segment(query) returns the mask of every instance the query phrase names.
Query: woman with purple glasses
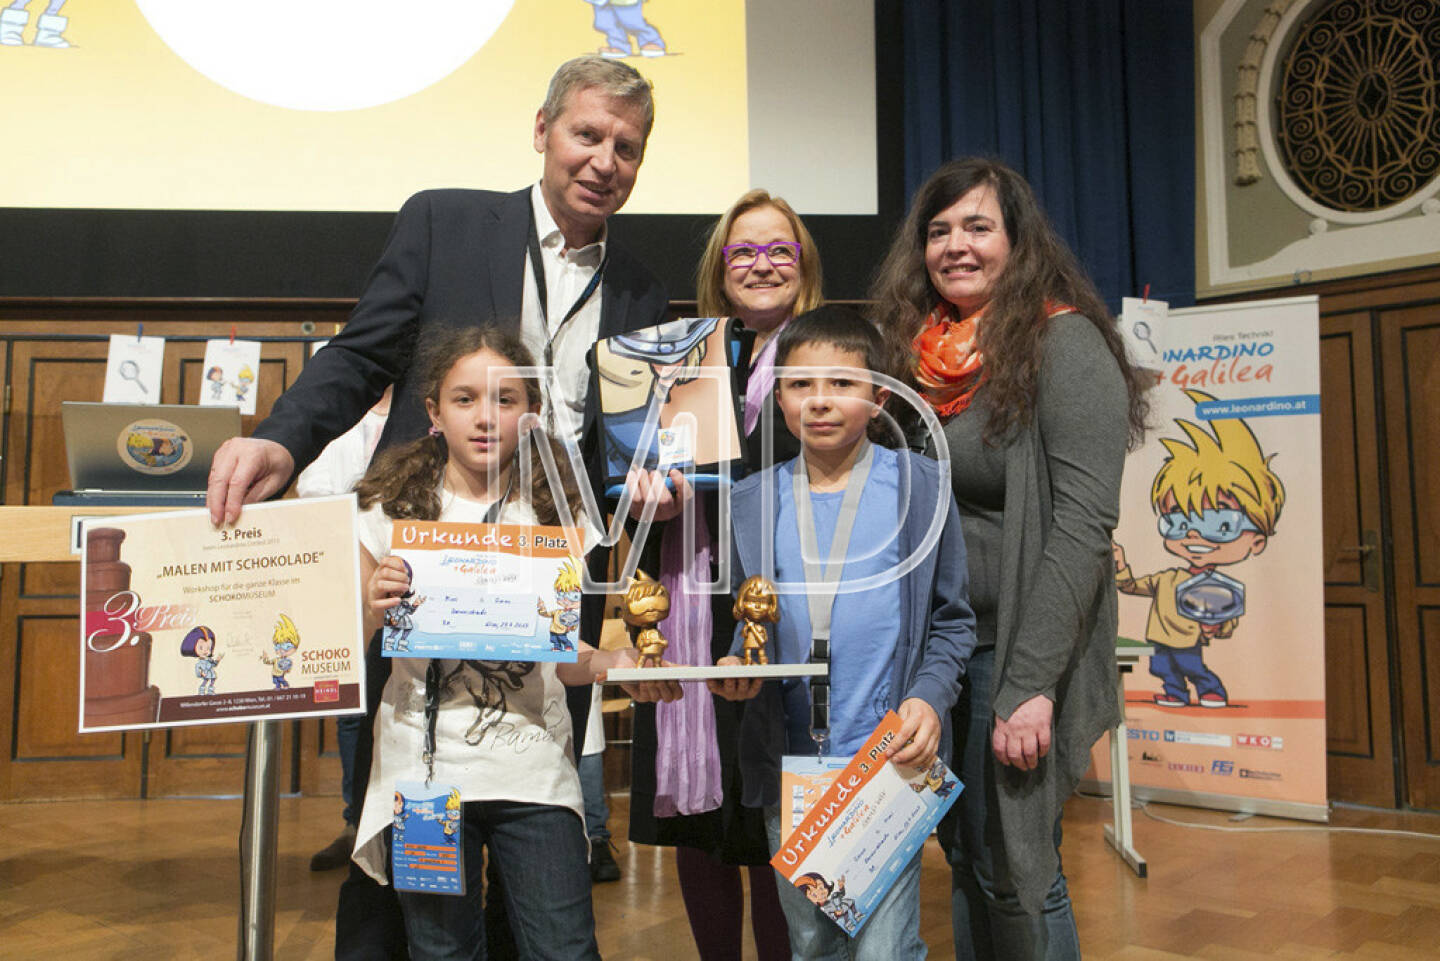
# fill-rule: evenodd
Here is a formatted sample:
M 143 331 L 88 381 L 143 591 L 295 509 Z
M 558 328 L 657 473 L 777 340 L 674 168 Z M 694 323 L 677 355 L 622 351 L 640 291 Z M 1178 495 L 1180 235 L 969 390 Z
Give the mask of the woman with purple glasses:
M 740 867 L 749 867 L 751 927 L 760 961 L 781 961 L 790 957 L 787 927 L 779 907 L 775 872 L 770 868 L 762 812 L 742 806 L 735 754 L 742 704 L 716 699 L 695 687 L 678 702 L 635 706 L 630 840 L 675 847 L 680 887 L 701 961 L 740 961 L 745 905 Z M 742 359 L 750 367 L 744 405 L 745 459 L 748 470 L 795 456 L 800 448 L 774 409 L 772 369 L 775 335 L 795 316 L 822 305 L 820 256 L 808 231 L 788 203 L 759 189 L 743 195 L 715 224 L 697 270 L 698 314 L 704 317 L 736 317 L 742 322 Z M 728 653 L 735 629 L 729 595 L 691 595 L 679 586 L 684 571 L 696 567 L 702 581 L 714 579 L 708 536 L 697 538 L 698 556 L 684 556 L 679 519 L 668 523 L 661 541 L 659 567 L 671 593 L 672 612 L 665 629 L 672 642 L 668 657 L 679 663 L 711 662 Z M 719 529 L 715 498 L 703 494 L 696 515 L 711 532 Z M 759 425 L 766 406 L 774 418 L 774 450 L 762 451 Z M 681 656 L 687 641 L 693 656 Z

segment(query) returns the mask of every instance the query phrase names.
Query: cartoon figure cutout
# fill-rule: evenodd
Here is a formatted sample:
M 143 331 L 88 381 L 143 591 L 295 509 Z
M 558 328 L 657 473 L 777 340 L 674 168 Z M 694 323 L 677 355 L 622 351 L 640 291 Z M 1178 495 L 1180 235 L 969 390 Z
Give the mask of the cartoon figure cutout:
M 452 789 L 446 800 L 442 826 L 444 840 L 455 845 L 458 841 L 458 831 L 461 819 L 461 797 L 458 789 Z
M 1245 584 L 1218 569 L 1232 567 L 1263 551 L 1276 531 L 1286 491 L 1253 432 L 1241 418 L 1211 420 L 1211 431 L 1182 418 L 1175 421 L 1186 437 L 1160 439 L 1169 455 L 1154 478 L 1150 495 L 1165 550 L 1183 560 L 1185 565 L 1137 577 L 1129 568 L 1122 545 L 1113 545 L 1117 587 L 1122 593 L 1153 598 L 1146 628 L 1146 640 L 1157 648 L 1150 660 L 1150 672 L 1161 681 L 1162 691 L 1152 698 L 1159 707 L 1189 707 L 1191 684 L 1201 707 L 1222 708 L 1229 705 L 1229 694 L 1222 679 L 1204 663 L 1204 649 L 1212 640 L 1231 638 L 1245 609 Z M 1184 391 L 1196 403 L 1216 400 L 1212 395 L 1193 389 Z
M 203 626 L 197 626 L 189 631 L 182 641 L 180 650 L 181 656 L 196 658 L 195 673 L 199 681 L 198 695 L 214 695 L 217 678 L 217 667 L 224 654 L 215 654 L 216 636 L 210 628 Z
M 260 654 L 260 659 L 272 667 L 272 683 L 277 690 L 290 688 L 287 677 L 294 664 L 291 655 L 299 648 L 300 640 L 297 629 L 289 617 L 282 613 L 279 617 L 272 636 L 273 655 Z
M 543 598 L 537 599 L 537 610 L 540 616 L 551 618 L 550 629 L 550 639 L 553 651 L 572 651 L 576 649 L 571 635 L 578 629 L 580 619 L 581 581 L 578 565 L 574 558 L 569 558 L 561 565 L 553 586 L 556 597 L 556 606 L 553 610 L 546 607 Z
M 810 901 L 826 915 L 851 931 L 860 922 L 861 916 L 853 899 L 846 896 L 844 876 L 839 877 L 832 885 L 818 872 L 808 872 L 795 879 L 794 883 Z
M 410 588 L 402 595 L 397 604 L 386 612 L 383 621 L 384 632 L 382 639 L 382 648 L 387 651 L 406 652 L 410 650 L 408 639 L 414 628 L 414 614 L 427 598 L 416 594 L 413 583 L 413 570 L 410 564 L 402 558 L 406 576 L 411 582 Z

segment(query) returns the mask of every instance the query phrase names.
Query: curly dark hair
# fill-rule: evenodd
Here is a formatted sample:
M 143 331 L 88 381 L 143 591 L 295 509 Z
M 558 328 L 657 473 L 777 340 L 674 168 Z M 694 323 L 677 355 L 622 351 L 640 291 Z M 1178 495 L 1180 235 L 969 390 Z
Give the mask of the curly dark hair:
M 1096 289 L 1067 245 L 1054 231 L 1026 179 L 1004 164 L 989 158 L 965 157 L 945 163 L 920 187 L 876 275 L 870 294 L 876 302 L 876 319 L 894 354 L 892 366 L 914 376 L 912 342 L 940 298 L 933 286 L 924 260 L 929 222 L 977 186 L 992 189 L 1001 209 L 1010 250 L 1004 269 L 994 284 L 984 321 L 979 326 L 979 347 L 985 355 L 985 397 L 989 413 L 984 433 L 987 443 L 997 444 L 1015 427 L 1028 424 L 1033 415 L 1040 364 L 1046 301 L 1068 304 L 1094 324 L 1122 371 L 1128 391 L 1128 440 L 1133 449 L 1143 438 L 1149 407 L 1146 394 L 1151 380 L 1127 358 L 1122 337 Z
M 388 517 L 433 520 L 439 517 L 441 506 L 439 492 L 449 451 L 443 436 L 424 437 L 377 453 L 356 491 L 361 510 L 379 503 Z M 516 334 L 492 325 L 475 325 L 428 332 L 415 358 L 416 385 L 423 397 L 437 403 L 444 378 L 459 360 L 481 350 L 491 350 L 517 367 L 534 366 L 533 357 Z M 531 456 L 534 467 L 528 500 L 540 524 L 573 524 L 573 518 L 561 520 L 545 470 L 540 465 L 539 444 L 548 444 L 558 468 L 564 496 L 572 514 L 580 503 L 578 490 L 564 449 L 537 426 L 522 437 L 515 457 Z M 541 392 L 537 378 L 525 377 L 526 400 L 532 408 L 541 405 Z

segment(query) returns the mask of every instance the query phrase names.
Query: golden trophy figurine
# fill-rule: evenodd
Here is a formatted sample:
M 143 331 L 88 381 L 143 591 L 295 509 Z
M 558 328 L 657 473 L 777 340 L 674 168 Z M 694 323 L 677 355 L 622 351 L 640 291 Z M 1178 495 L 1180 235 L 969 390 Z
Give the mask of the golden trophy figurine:
M 662 656 L 669 642 L 655 626 L 669 615 L 670 601 L 667 589 L 644 572 L 637 570 L 623 598 L 622 616 L 627 625 L 638 630 L 633 639 L 634 644 L 638 651 L 637 667 L 660 667 Z
M 778 623 L 779 617 L 778 599 L 773 583 L 764 577 L 755 574 L 742 583 L 736 598 L 732 615 L 743 623 L 743 665 L 769 664 L 766 652 L 768 637 L 767 630 L 762 622 Z

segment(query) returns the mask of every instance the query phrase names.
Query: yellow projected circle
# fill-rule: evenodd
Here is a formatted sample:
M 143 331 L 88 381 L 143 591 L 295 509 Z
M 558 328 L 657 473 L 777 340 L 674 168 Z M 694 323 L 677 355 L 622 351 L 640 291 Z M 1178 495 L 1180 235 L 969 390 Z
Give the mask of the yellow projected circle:
M 137 0 L 138 7 L 162 40 L 190 66 L 214 82 L 244 97 L 284 108 L 314 111 L 345 111 L 380 105 L 411 95 L 448 76 L 483 48 L 510 12 L 514 0 L 427 0 L 422 4 L 397 3 L 392 0 L 207 0 Z

